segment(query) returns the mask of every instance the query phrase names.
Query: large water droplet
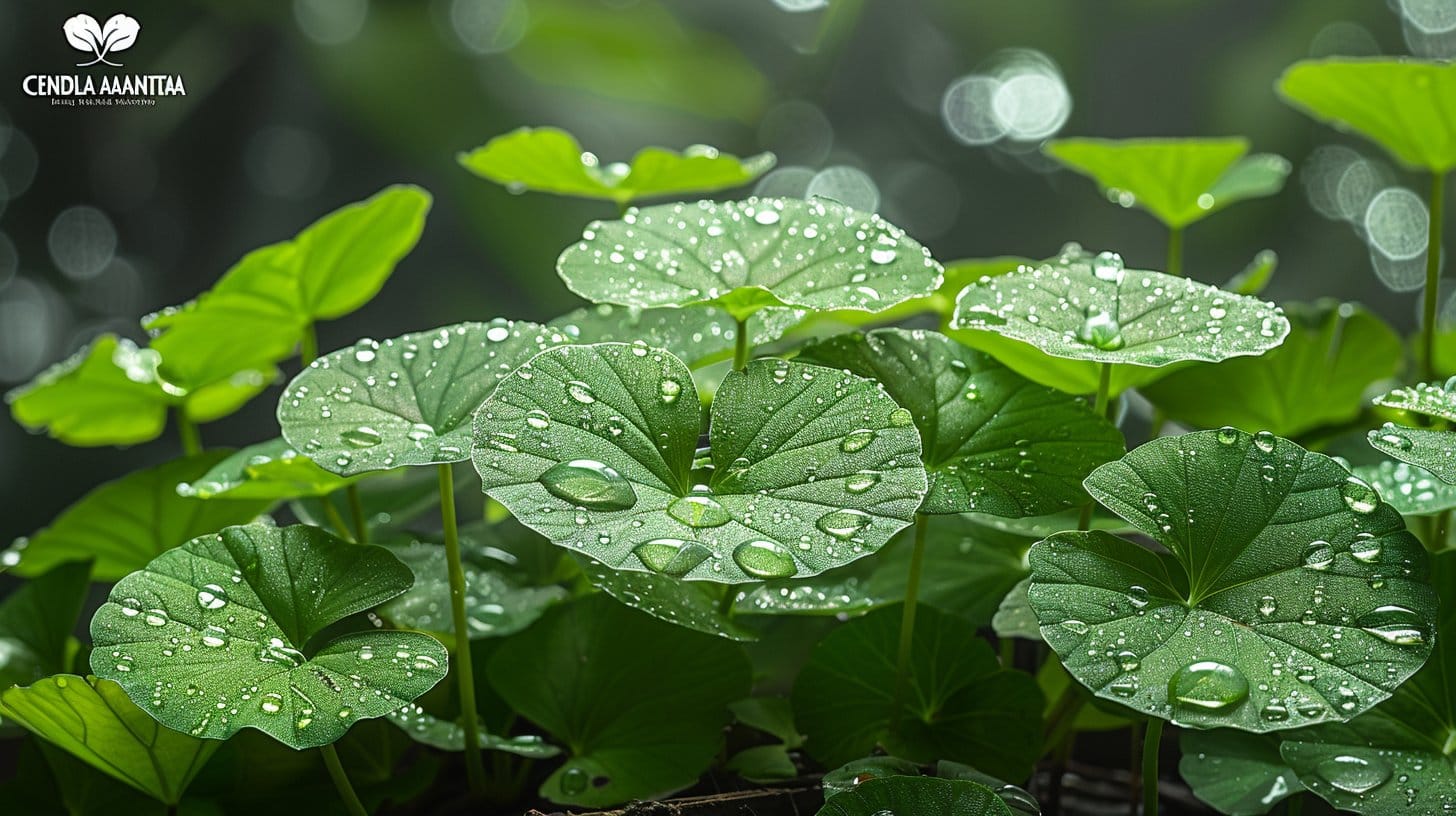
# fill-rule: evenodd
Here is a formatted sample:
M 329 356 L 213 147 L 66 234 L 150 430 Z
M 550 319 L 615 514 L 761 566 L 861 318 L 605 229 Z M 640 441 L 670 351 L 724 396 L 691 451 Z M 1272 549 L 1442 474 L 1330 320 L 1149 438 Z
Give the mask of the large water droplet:
M 864 470 L 848 476 L 844 482 L 847 493 L 860 494 L 866 492 L 878 484 L 882 476 L 878 471 Z
M 540 482 L 551 494 L 575 505 L 595 510 L 610 511 L 626 510 L 635 505 L 637 497 L 630 483 L 614 469 L 601 462 L 593 460 L 581 459 L 556 464 L 541 475 Z
M 1120 282 L 1125 273 L 1124 262 L 1122 258 L 1118 253 L 1109 251 L 1102 251 L 1093 259 L 1092 268 L 1095 277 L 1101 280 L 1111 282 Z
M 732 520 L 728 512 L 716 499 L 706 495 L 690 495 L 674 499 L 669 505 L 667 511 L 670 516 L 686 525 L 696 528 L 709 528 L 721 526 Z
M 1302 558 L 1304 566 L 1316 570 L 1322 571 L 1330 567 L 1334 559 L 1334 550 L 1328 541 L 1316 540 L 1309 543 L 1305 548 Z
M 1118 320 L 1110 312 L 1100 309 L 1090 308 L 1087 313 L 1084 321 L 1078 333 L 1079 340 L 1098 349 L 1110 351 L 1122 348 L 1125 343 Z
M 227 601 L 224 588 L 216 584 L 207 584 L 197 594 L 197 600 L 202 609 L 213 610 L 221 609 L 226 605 Z
M 1351 755 L 1340 755 L 1324 760 L 1316 766 L 1316 773 L 1333 787 L 1352 794 L 1363 794 L 1380 786 L 1390 778 L 1392 771 L 1391 766 L 1381 757 L 1362 757 Z
M 662 538 L 647 541 L 637 545 L 632 551 L 644 565 L 655 572 L 677 577 L 685 575 L 712 555 L 711 549 L 695 542 L 676 539 Z
M 790 577 L 798 571 L 797 565 L 788 551 L 781 545 L 773 541 L 747 541 L 734 549 L 733 558 L 736 564 L 746 573 L 757 578 L 768 579 Z
M 381 434 L 373 428 L 365 426 L 355 428 L 343 431 L 340 436 L 343 441 L 354 448 L 366 448 L 378 445 L 382 440 Z
M 279 663 L 294 667 L 302 665 L 306 659 L 302 652 L 290 646 L 279 638 L 274 637 L 259 652 L 258 659 L 264 662 Z
M 1375 490 L 1367 483 L 1355 476 L 1349 476 L 1341 486 L 1341 494 L 1348 507 L 1356 513 L 1367 514 L 1374 512 L 1379 506 L 1380 500 Z
M 570 796 L 575 796 L 585 792 L 589 783 L 589 774 L 579 767 L 570 767 L 563 772 L 560 779 L 560 785 L 562 792 Z
M 570 397 L 576 401 L 583 404 L 590 404 L 596 402 L 596 398 L 593 390 L 589 384 L 581 381 L 571 381 L 567 383 L 567 390 Z
M 1391 643 L 1401 645 L 1418 645 L 1424 643 L 1426 638 L 1426 623 L 1412 610 L 1397 605 L 1383 605 L 1357 618 L 1356 625 L 1364 631 Z
M 860 429 L 849 432 L 842 440 L 840 446 L 842 452 L 851 453 L 861 450 L 873 442 L 876 436 L 875 431 L 868 429 Z
M 820 530 L 840 540 L 848 540 L 859 533 L 870 525 L 873 518 L 863 511 L 851 509 L 844 509 L 830 512 L 819 518 L 816 524 Z
M 1246 699 L 1249 693 L 1249 682 L 1238 669 L 1215 661 L 1206 660 L 1192 663 L 1176 671 L 1168 682 L 1168 697 L 1177 704 L 1210 712 L 1219 712 L 1229 710 Z
M 1216 438 L 1219 443 L 1225 445 L 1232 445 L 1238 441 L 1240 437 L 1240 433 L 1237 428 L 1230 426 L 1224 426 L 1216 431 Z
M 1264 453 L 1272 453 L 1275 449 L 1277 441 L 1277 437 L 1271 432 L 1267 430 L 1260 430 L 1254 436 L 1254 443 L 1256 448 Z

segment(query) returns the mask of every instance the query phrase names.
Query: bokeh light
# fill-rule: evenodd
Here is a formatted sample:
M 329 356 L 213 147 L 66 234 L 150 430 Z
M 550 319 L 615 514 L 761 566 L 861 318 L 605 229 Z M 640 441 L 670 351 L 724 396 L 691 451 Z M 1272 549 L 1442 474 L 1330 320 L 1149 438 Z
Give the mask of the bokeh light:
M 341 45 L 354 39 L 363 29 L 369 13 L 369 0 L 293 0 L 293 15 L 300 31 L 311 40 L 321 45 Z
M 118 242 L 117 232 L 110 219 L 97 208 L 82 205 L 66 209 L 53 220 L 46 240 L 52 262 L 65 276 L 74 280 L 88 280 L 98 275 L 114 258 Z
M 27 277 L 18 277 L 0 291 L 0 381 L 15 382 L 24 380 L 54 359 L 64 309 L 56 293 L 43 283 Z
M 838 165 L 825 168 L 813 176 L 808 185 L 805 193 L 806 197 L 821 197 L 831 199 L 854 209 L 866 212 L 874 212 L 878 210 L 880 202 L 880 192 L 872 178 L 862 170 L 846 165 Z
M 1066 123 L 1072 111 L 1072 99 L 1059 69 L 1051 59 L 1040 52 L 1028 49 L 1010 49 L 995 54 L 984 69 L 957 79 L 947 88 L 942 98 L 942 119 L 953 136 L 967 145 L 990 145 L 1005 139 L 1020 146 L 1038 144 L 1056 134 Z
M 326 144 L 313 132 L 290 126 L 269 126 L 260 129 L 250 138 L 244 152 L 244 165 L 250 181 L 261 192 L 267 195 L 286 198 L 302 198 L 312 195 L 322 187 L 329 173 L 331 158 Z
M 790 100 L 778 104 L 766 111 L 760 122 L 758 130 L 758 142 L 761 148 L 774 152 L 781 163 L 809 165 L 820 165 L 828 156 L 834 144 L 834 131 L 827 117 L 816 105 L 800 100 Z
M 448 0 L 447 18 L 453 39 L 468 52 L 481 55 L 501 53 L 515 46 L 525 35 L 529 27 L 530 17 L 528 7 L 524 0 Z
M 806 197 L 807 191 L 817 172 L 810 168 L 799 166 L 781 166 L 762 177 L 755 186 L 754 191 L 755 196 L 801 198 Z

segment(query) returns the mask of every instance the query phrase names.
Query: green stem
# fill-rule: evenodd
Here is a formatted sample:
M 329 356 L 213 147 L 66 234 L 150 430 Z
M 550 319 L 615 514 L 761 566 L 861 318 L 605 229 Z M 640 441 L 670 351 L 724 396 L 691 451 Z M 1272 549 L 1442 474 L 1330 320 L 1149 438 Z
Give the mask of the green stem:
M 999 648 L 1000 660 L 1003 668 L 1010 669 L 1015 668 L 1015 657 L 1016 653 L 1015 644 L 1015 639 L 1011 637 L 1002 637 L 999 641 Z
M 452 465 L 446 463 L 439 465 L 439 488 L 442 520 L 448 567 L 452 620 L 455 637 L 455 659 L 458 670 L 458 683 L 462 724 L 464 732 L 467 777 L 471 791 L 478 795 L 486 789 L 486 781 L 480 744 L 479 726 L 468 629 L 465 607 L 465 594 L 466 588 L 459 541 L 454 494 Z
M 1305 797 L 1302 793 L 1297 793 L 1286 800 L 1285 816 L 1299 816 L 1302 814 Z
M 899 638 L 893 712 L 894 723 L 897 728 L 908 688 L 917 602 L 926 543 L 927 515 L 917 513 L 915 517 L 913 547 L 906 587 Z
M 307 366 L 318 356 L 318 344 L 316 330 L 314 324 L 310 323 L 304 327 L 300 343 L 300 358 L 302 365 Z
M 725 587 L 725 591 L 719 602 L 718 608 L 719 614 L 726 618 L 732 618 L 734 613 L 734 608 L 740 591 L 737 585 L 730 584 Z
M 349 527 L 329 497 L 325 496 L 320 499 L 325 517 L 339 536 L 353 543 L 358 543 Z
M 1433 173 L 1429 199 L 1429 222 L 1423 321 L 1424 341 L 1424 369 L 1427 381 L 1436 379 L 1434 354 L 1437 331 L 1437 315 L 1439 303 L 1439 281 L 1445 177 L 1444 172 Z
M 1159 750 L 1163 728 L 1163 720 L 1155 718 L 1148 721 L 1144 736 L 1142 761 L 1143 807 L 1143 816 L 1155 816 L 1158 812 L 1158 768 Z
M 1453 513 L 1450 508 L 1439 513 L 1436 517 L 1435 534 L 1431 549 L 1437 552 L 1445 550 L 1447 546 Z
M 737 318 L 735 343 L 734 370 L 744 370 L 749 360 L 750 348 L 747 325 L 749 317 Z
M 345 489 L 350 508 L 353 521 L 354 537 L 356 542 L 362 544 L 369 544 L 369 534 L 360 493 L 356 485 L 352 484 Z
M 1099 383 L 1094 402 L 1094 411 L 1101 416 L 1108 416 L 1110 404 L 1109 398 L 1112 370 L 1112 363 L 1100 363 Z M 1078 531 L 1085 531 L 1089 529 L 1095 503 L 1090 498 L 1082 508 L 1079 520 Z
M 187 416 L 185 407 L 179 407 L 175 411 L 176 422 L 184 453 L 188 456 L 194 456 L 203 452 L 203 445 L 199 430 L 194 422 Z
M 1174 227 L 1169 229 L 1169 235 L 1167 247 L 1166 273 L 1175 276 L 1182 276 L 1183 244 L 1183 227 Z
M 347 776 L 334 745 L 326 743 L 320 750 L 329 774 L 347 810 L 351 816 L 368 816 L 368 812 L 364 807 Z

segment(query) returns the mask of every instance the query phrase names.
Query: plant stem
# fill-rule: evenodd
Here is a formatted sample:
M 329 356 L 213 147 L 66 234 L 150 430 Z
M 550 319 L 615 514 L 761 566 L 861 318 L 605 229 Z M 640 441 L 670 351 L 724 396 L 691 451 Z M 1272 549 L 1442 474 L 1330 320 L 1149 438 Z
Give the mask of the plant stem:
M 326 495 L 320 499 L 322 503 L 324 515 L 339 536 L 353 543 L 357 543 L 357 540 L 337 509 Z
M 1183 227 L 1174 227 L 1169 230 L 1167 249 L 1166 273 L 1175 276 L 1182 276 L 1183 236 Z
M 455 634 L 455 659 L 458 670 L 458 680 L 462 725 L 464 732 L 466 768 L 469 787 L 473 793 L 479 794 L 485 790 L 486 782 L 480 744 L 479 727 L 469 636 L 465 607 L 465 582 L 459 542 L 454 495 L 452 466 L 446 463 L 439 465 L 439 480 L 441 511 L 447 559 L 453 629 Z
M 1003 668 L 1010 669 L 1015 667 L 1015 658 L 1016 654 L 1015 643 L 1015 639 L 1010 637 L 1002 637 L 999 641 L 999 648 L 1000 660 Z
M 1299 816 L 1302 814 L 1305 797 L 1302 793 L 1297 793 L 1287 799 L 1287 803 L 1285 811 L 1285 816 Z
M 368 812 L 364 807 L 347 776 L 334 745 L 326 743 L 320 750 L 329 774 L 347 810 L 351 816 L 368 816 Z
M 914 539 L 899 637 L 893 711 L 894 725 L 897 729 L 908 685 L 918 593 L 924 556 L 928 516 L 917 512 L 914 523 Z
M 734 370 L 744 370 L 749 360 L 750 349 L 747 325 L 749 317 L 737 318 L 737 326 L 735 340 Z
M 357 485 L 351 484 L 345 489 L 352 516 L 355 542 L 362 544 L 369 544 L 369 535 L 361 497 Z
M 1129 799 L 1130 813 L 1136 816 L 1141 798 L 1142 784 L 1141 768 L 1142 742 L 1144 735 L 1144 722 L 1134 721 L 1129 730 L 1130 743 L 1129 748 L 1130 753 L 1129 766 Z
M 1427 381 L 1436 379 L 1436 369 L 1434 357 L 1437 331 L 1437 316 L 1439 301 L 1439 281 L 1445 175 L 1441 171 L 1432 174 L 1432 181 L 1428 203 L 1429 219 L 1423 322 L 1424 340 L 1424 372 Z
M 1144 736 L 1142 761 L 1143 791 L 1143 816 L 1155 816 L 1158 812 L 1158 768 L 1159 750 L 1163 728 L 1163 720 L 1156 718 L 1148 720 Z
M 738 585 L 730 584 L 725 587 L 725 591 L 719 602 L 718 608 L 719 614 L 726 618 L 732 618 L 734 613 L 734 607 L 739 594 L 739 590 Z
M 185 407 L 178 407 L 175 412 L 176 423 L 184 452 L 187 456 L 194 456 L 203 452 L 203 446 L 199 430 L 194 422 L 187 416 Z
M 318 356 L 318 345 L 316 332 L 314 324 L 310 323 L 303 330 L 300 345 L 300 358 L 302 365 L 307 366 Z
M 1436 516 L 1435 533 L 1431 548 L 1436 553 L 1446 549 L 1453 513 L 1450 508 L 1441 512 Z
M 1112 371 L 1112 363 L 1100 363 L 1099 383 L 1094 402 L 1094 411 L 1101 416 L 1107 416 L 1109 412 L 1109 395 Z M 1085 531 L 1089 529 L 1094 506 L 1093 500 L 1089 497 L 1088 501 L 1082 508 L 1079 520 L 1078 531 Z

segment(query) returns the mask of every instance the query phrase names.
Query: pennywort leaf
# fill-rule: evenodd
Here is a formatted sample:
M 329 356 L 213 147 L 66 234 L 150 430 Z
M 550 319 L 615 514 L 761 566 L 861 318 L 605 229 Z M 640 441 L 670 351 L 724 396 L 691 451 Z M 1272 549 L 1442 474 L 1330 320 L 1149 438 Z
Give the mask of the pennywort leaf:
M 1280 734 L 1254 734 L 1233 729 L 1189 730 L 1181 731 L 1179 743 L 1182 755 L 1178 771 L 1197 797 L 1227 816 L 1261 816 L 1268 813 L 1286 798 L 1302 793 L 1306 788 L 1280 754 Z
M 737 339 L 737 325 L 733 317 L 721 308 L 708 306 L 646 309 L 608 304 L 595 304 L 572 311 L 548 324 L 576 342 L 587 343 L 615 342 L 643 342 L 650 346 L 668 350 L 695 369 L 713 362 L 731 359 Z M 757 347 L 766 345 L 779 339 L 805 316 L 803 309 L 768 308 L 757 312 L 748 325 L 750 346 Z
M 724 378 L 712 405 L 708 450 L 698 452 L 701 413 L 688 367 L 670 353 L 643 345 L 597 344 L 556 348 L 540 354 L 503 381 L 475 416 L 474 462 L 486 491 L 522 522 L 561 546 L 578 550 L 611 568 L 730 583 L 815 574 L 874 552 L 912 519 L 927 487 L 912 417 L 872 382 L 840 371 L 780 360 L 758 360 Z
M 612 569 L 583 557 L 583 568 L 592 584 L 617 600 L 661 620 L 701 632 L 738 641 L 757 640 L 756 634 L 735 622 L 724 610 L 724 593 L 737 591 L 703 582 L 680 581 L 670 576 Z
M 1425 516 L 1456 507 L 1456 485 L 1443 481 L 1427 470 L 1404 462 L 1394 462 L 1386 460 L 1372 465 L 1356 466 L 1352 471 L 1355 475 L 1370 484 L 1384 501 L 1406 516 Z
M 196 480 L 178 485 L 178 494 L 201 499 L 225 498 L 232 499 L 290 500 L 299 498 L 323 496 L 348 486 L 358 479 L 337 476 L 321 468 L 310 459 L 300 454 L 284 439 L 278 438 L 242 448 L 222 459 Z
M 1387 421 L 1380 429 L 1368 432 L 1368 441 L 1375 448 L 1391 457 L 1428 471 L 1447 483 L 1456 484 L 1456 435 L 1448 431 L 1400 425 Z M 1447 422 L 1456 420 L 1456 377 L 1443 384 L 1426 383 L 1396 389 L 1377 398 L 1376 404 L 1419 416 Z

